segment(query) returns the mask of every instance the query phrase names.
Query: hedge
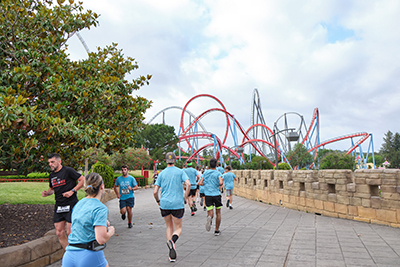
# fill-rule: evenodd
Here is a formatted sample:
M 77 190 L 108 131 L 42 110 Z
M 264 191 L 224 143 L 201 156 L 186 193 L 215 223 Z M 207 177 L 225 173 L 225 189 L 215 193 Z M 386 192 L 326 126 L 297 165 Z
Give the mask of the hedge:
M 114 172 L 112 168 L 109 166 L 98 162 L 92 166 L 93 173 L 94 172 L 99 174 L 102 176 L 105 187 L 106 188 L 112 188 L 114 184 Z

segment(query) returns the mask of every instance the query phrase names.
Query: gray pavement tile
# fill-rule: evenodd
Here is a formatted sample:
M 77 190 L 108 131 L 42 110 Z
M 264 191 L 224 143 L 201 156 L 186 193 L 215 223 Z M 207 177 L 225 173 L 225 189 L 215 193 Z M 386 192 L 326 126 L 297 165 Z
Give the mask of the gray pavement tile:
M 342 260 L 344 261 L 343 255 L 340 253 L 317 253 L 316 256 L 317 260 Z
M 321 267 L 346 267 L 345 261 L 335 260 L 317 259 L 316 264 L 316 266 Z
M 314 261 L 299 261 L 295 260 L 295 261 L 289 259 L 289 260 L 285 266 L 290 267 L 314 267 L 316 266 L 316 262 Z

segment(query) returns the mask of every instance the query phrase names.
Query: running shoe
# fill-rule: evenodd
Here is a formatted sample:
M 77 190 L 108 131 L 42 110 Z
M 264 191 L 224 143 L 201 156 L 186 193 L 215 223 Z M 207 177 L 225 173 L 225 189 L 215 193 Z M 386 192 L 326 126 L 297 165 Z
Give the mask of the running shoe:
M 195 212 L 193 210 L 191 213 L 191 216 L 194 216 L 195 214 Z
M 132 228 L 133 227 L 132 223 L 128 223 L 128 228 Z
M 219 236 L 221 232 L 218 230 L 219 231 L 215 231 L 214 234 L 215 236 Z
M 230 200 L 228 198 L 226 205 L 227 209 L 229 206 L 229 204 Z
M 200 206 L 203 206 L 203 198 L 201 198 L 200 202 Z
M 125 220 L 126 218 L 126 214 L 125 213 L 121 215 L 122 220 Z
M 205 205 L 204 207 L 204 211 L 207 211 L 207 209 Z
M 167 241 L 167 245 L 169 249 L 169 258 L 171 262 L 175 262 L 176 260 L 177 252 L 176 254 L 175 246 L 174 242 L 172 240 L 168 240 L 170 241 Z
M 197 208 L 194 202 L 193 205 L 193 211 L 196 212 L 197 210 Z
M 209 215 L 207 218 L 206 226 L 205 224 L 206 231 L 210 231 L 212 222 L 212 219 Z
M 229 209 L 233 209 L 234 208 L 230 205 L 229 204 Z

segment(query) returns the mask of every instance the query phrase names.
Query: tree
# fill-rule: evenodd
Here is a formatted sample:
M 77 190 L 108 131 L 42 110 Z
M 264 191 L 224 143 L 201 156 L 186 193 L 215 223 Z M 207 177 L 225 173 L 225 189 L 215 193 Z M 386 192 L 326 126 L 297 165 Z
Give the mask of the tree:
M 349 169 L 354 170 L 355 161 L 354 157 L 348 154 L 340 152 L 331 152 L 321 159 L 320 169 Z
M 55 151 L 62 155 L 64 163 L 76 167 L 83 163 L 82 151 L 91 147 L 101 147 L 108 153 L 134 146 L 133 137 L 141 126 L 145 112 L 152 103 L 143 97 L 131 97 L 133 91 L 148 83 L 152 75 L 141 76 L 130 82 L 125 79 L 126 74 L 139 67 L 132 57 L 125 58 L 121 50 L 117 49 L 117 43 L 88 54 L 88 58 L 76 62 L 69 59 L 66 42 L 74 34 L 83 29 L 98 26 L 98 15 L 90 10 L 84 10 L 81 2 L 77 4 L 72 0 L 67 3 L 63 0 L 58 0 L 56 5 L 52 0 L 1 0 L 0 5 L 0 121 L 0 169 L 16 169 L 24 173 L 39 169 L 43 170 L 43 155 Z
M 375 162 L 375 166 L 381 166 L 382 164 L 385 160 L 385 158 L 384 157 L 380 155 L 375 153 L 374 156 Z M 368 163 L 373 163 L 372 155 L 368 157 L 367 162 Z
M 300 143 L 295 144 L 295 145 L 292 150 L 290 150 L 286 156 L 290 163 L 292 167 L 293 168 L 297 167 L 297 169 L 301 169 L 302 167 L 306 167 L 310 166 L 313 162 L 313 156 L 309 153 L 307 148 L 302 144 Z
M 393 134 L 390 130 L 385 135 L 383 139 L 384 141 L 380 149 L 380 154 L 390 163 L 389 168 L 400 168 L 400 134 L 398 133 Z
M 152 158 L 148 155 L 146 150 L 141 148 L 139 149 L 133 148 L 129 148 L 122 152 L 118 152 L 112 155 L 112 161 L 113 161 L 112 165 L 114 169 L 121 169 L 122 165 L 127 165 L 130 170 L 137 170 L 143 168 L 141 167 L 148 168 L 152 162 Z
M 177 148 L 176 144 L 177 144 L 179 140 L 175 133 L 174 127 L 163 124 L 147 124 L 140 132 L 136 137 L 136 142 L 135 147 L 139 148 L 140 147 L 148 148 L 151 156 L 153 160 L 157 160 L 161 161 L 165 159 L 165 154 L 172 151 Z

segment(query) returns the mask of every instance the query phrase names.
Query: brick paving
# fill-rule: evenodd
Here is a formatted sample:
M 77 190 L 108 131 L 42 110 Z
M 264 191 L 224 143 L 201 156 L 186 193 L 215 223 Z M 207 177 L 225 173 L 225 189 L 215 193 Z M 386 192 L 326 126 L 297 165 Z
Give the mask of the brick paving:
M 224 205 L 222 209 L 221 236 L 213 236 L 213 226 L 210 232 L 205 231 L 206 213 L 198 203 L 198 210 L 195 216 L 190 216 L 190 211 L 187 204 L 183 221 L 183 232 L 176 245 L 177 253 L 177 262 L 169 263 L 165 234 L 165 224 L 160 214 L 158 206 L 153 199 L 152 188 L 136 190 L 133 224 L 133 229 L 127 229 L 127 221 L 122 221 L 119 214 L 118 199 L 113 199 L 106 204 L 109 209 L 109 220 L 116 229 L 116 235 L 110 239 L 104 252 L 110 267 L 137 266 L 155 267 L 160 266 L 228 266 L 232 267 L 239 266 L 302 266 L 330 266 L 400 266 L 400 229 L 343 219 L 327 217 L 271 205 L 235 196 L 233 204 L 234 210 L 229 210 Z M 48 266 L 55 267 L 61 266 L 61 261 Z

